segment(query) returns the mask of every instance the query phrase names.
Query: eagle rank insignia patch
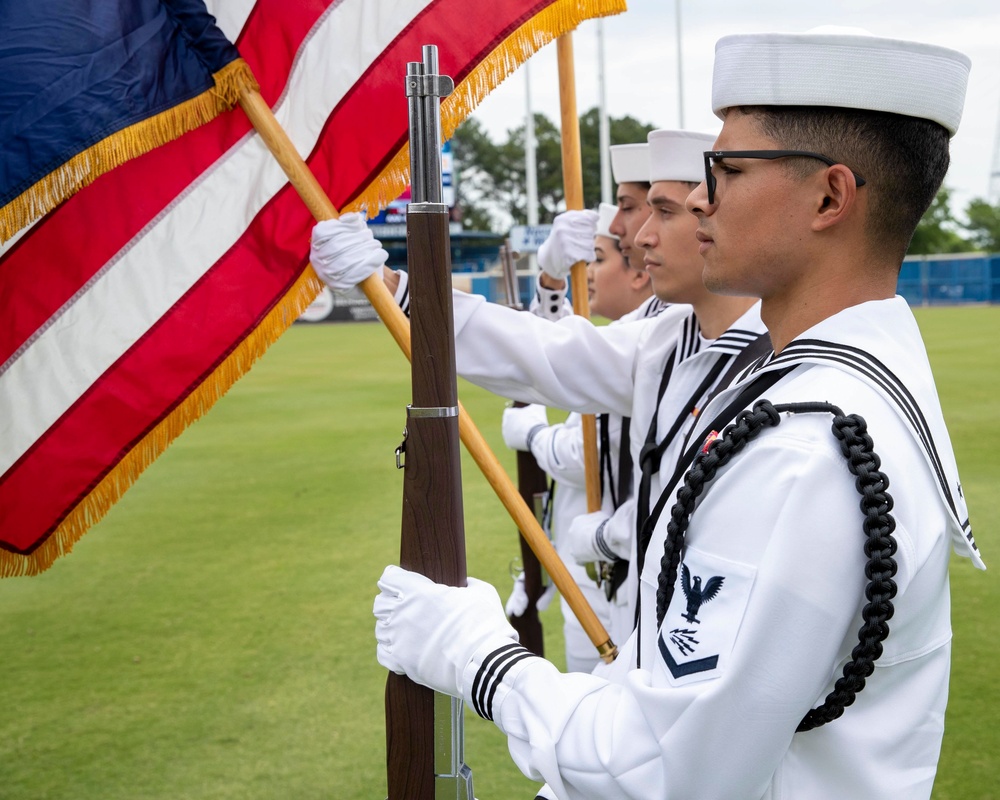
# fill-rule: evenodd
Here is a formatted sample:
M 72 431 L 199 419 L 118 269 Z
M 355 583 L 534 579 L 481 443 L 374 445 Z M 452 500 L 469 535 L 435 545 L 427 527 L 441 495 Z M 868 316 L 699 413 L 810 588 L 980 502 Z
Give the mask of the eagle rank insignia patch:
M 714 678 L 722 674 L 731 652 L 744 615 L 755 573 L 753 567 L 704 553 L 688 546 L 678 570 L 677 583 L 658 636 L 658 647 L 672 685 L 678 686 Z

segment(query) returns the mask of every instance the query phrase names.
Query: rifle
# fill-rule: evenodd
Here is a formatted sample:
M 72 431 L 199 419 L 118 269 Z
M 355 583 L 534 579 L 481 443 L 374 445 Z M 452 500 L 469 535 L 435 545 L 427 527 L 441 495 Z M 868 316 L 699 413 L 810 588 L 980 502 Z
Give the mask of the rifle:
M 407 64 L 406 91 L 409 107 L 412 202 L 407 206 L 407 257 L 410 279 L 412 405 L 408 406 L 404 440 L 397 452 L 397 462 L 404 470 L 400 565 L 452 586 L 466 584 L 466 562 L 463 515 L 448 208 L 442 201 L 440 100 L 455 88 L 451 77 L 438 75 L 437 47 L 426 44 L 422 50 L 423 61 Z M 386 688 L 387 780 L 389 800 L 433 800 L 438 797 L 473 799 L 472 772 L 463 762 L 462 700 L 435 693 L 401 675 L 389 673 Z
M 544 637 L 537 604 L 545 590 L 542 568 L 538 558 L 529 545 L 523 532 L 519 530 L 519 539 L 524 585 L 528 600 L 528 606 L 522 615 L 510 618 L 511 625 L 517 630 L 521 644 L 539 656 L 544 656 Z M 516 451 L 518 492 L 541 523 L 543 508 L 548 489 L 548 476 L 539 466 L 531 452 Z M 524 311 L 521 301 L 509 238 L 499 250 L 507 302 L 509 307 Z M 514 401 L 514 407 L 525 407 L 525 403 Z

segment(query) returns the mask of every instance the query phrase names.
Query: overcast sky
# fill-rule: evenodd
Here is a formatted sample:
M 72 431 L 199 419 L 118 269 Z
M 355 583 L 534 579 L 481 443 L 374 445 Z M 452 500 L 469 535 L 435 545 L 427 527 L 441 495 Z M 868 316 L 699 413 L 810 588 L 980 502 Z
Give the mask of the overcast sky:
M 629 0 L 627 13 L 604 19 L 606 89 L 608 112 L 616 118 L 627 114 L 661 128 L 679 127 L 676 2 L 681 3 L 684 128 L 717 132 L 722 123 L 710 112 L 711 80 L 715 41 L 725 34 L 771 31 L 801 32 L 820 25 L 859 26 L 878 36 L 918 40 L 963 51 L 973 60 L 962 125 L 952 143 L 952 165 L 945 183 L 953 192 L 954 206 L 960 211 L 971 198 L 988 196 L 1000 115 L 1000 3 L 995 0 L 833 0 L 812 4 L 773 0 Z M 508 130 L 524 123 L 526 74 L 523 67 L 495 90 L 473 114 L 497 140 Z M 574 34 L 578 110 L 582 113 L 598 103 L 597 21 L 586 21 Z M 533 108 L 559 123 L 556 47 L 553 42 L 530 60 Z

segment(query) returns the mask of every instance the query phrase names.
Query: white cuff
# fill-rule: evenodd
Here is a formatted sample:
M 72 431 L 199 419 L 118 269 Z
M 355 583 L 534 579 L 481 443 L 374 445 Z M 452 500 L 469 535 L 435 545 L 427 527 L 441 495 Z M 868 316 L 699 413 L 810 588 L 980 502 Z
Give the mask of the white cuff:
M 410 314 L 410 299 L 408 285 L 408 273 L 403 270 L 396 270 L 399 277 L 399 282 L 394 295 L 394 299 L 405 315 L 409 318 Z
M 573 313 L 572 307 L 566 298 L 568 290 L 568 281 L 563 289 L 550 289 L 541 285 L 541 273 L 536 277 L 535 294 L 529 307 L 531 312 L 542 318 L 554 321 L 558 320 Z
M 477 714 L 487 720 L 496 721 L 499 717 L 499 710 L 503 700 L 509 693 L 514 682 L 523 669 L 533 661 L 545 661 L 520 644 L 502 636 L 492 637 L 477 648 L 465 669 L 462 677 L 463 699 Z

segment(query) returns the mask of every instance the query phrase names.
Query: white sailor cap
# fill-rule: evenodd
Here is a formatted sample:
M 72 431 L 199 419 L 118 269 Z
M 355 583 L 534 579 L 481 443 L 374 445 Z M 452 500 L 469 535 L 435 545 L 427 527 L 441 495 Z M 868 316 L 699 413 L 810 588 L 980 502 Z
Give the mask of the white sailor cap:
M 930 44 L 876 37 L 858 29 L 826 27 L 800 34 L 772 33 L 729 35 L 717 41 L 713 81 L 713 110 L 720 118 L 724 109 L 736 106 L 762 105 L 779 106 L 827 106 L 888 112 L 936 121 L 954 135 L 961 119 L 971 61 L 961 52 Z
M 716 137 L 714 134 L 691 131 L 662 129 L 650 132 L 647 136 L 649 151 L 650 170 L 649 175 L 650 182 L 670 180 L 693 182 L 701 182 L 705 176 L 705 171 L 703 155 L 704 151 L 713 149 Z
M 649 181 L 649 164 L 648 145 L 644 143 L 616 145 L 610 147 L 612 173 L 616 183 L 640 182 L 645 183 Z
M 598 208 L 598 220 L 595 235 L 607 237 L 618 240 L 619 236 L 610 232 L 609 227 L 617 211 L 617 206 L 601 202 Z

